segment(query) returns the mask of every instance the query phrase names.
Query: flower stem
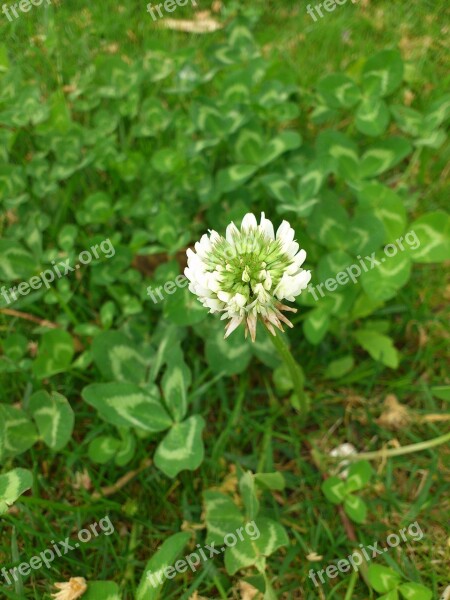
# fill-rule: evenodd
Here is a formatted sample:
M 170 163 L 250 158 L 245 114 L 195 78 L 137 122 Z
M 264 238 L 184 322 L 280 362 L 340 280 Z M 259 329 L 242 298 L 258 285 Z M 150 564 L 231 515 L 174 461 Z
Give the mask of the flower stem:
M 387 458 L 396 456 L 400 456 L 432 448 L 450 441 L 450 432 L 441 436 L 426 441 L 391 449 L 383 449 L 375 451 L 359 453 L 347 456 L 346 460 L 354 461 L 363 460 L 372 460 L 380 458 Z
M 272 334 L 264 323 L 263 324 L 273 344 L 289 371 L 294 388 L 295 396 L 296 394 L 300 407 L 300 411 L 303 417 L 305 417 L 309 408 L 307 398 L 304 391 L 304 377 L 300 367 L 292 355 L 292 354 L 287 345 L 281 336 Z

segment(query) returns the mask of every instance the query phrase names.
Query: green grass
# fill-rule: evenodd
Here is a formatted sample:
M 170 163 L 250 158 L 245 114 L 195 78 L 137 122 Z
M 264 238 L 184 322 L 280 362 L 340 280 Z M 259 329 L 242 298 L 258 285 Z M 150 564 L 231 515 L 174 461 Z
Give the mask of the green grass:
M 354 545 L 347 539 L 339 514 L 320 492 L 321 475 L 311 456 L 312 446 L 327 451 L 345 441 L 364 451 L 378 449 L 389 442 L 404 445 L 431 439 L 448 431 L 448 421 L 420 423 L 390 431 L 377 425 L 383 399 L 392 393 L 418 418 L 426 414 L 448 414 L 448 404 L 434 397 L 429 388 L 448 382 L 448 288 L 440 265 L 414 267 L 412 280 L 388 306 L 374 315 L 391 323 L 391 334 L 405 357 L 398 372 L 384 369 L 360 350 L 355 368 L 337 383 L 323 378 L 328 363 L 348 353 L 352 346 L 351 331 L 339 331 L 315 348 L 297 334 L 293 350 L 306 375 L 312 409 L 305 429 L 288 400 L 273 393 L 270 370 L 255 360 L 243 375 L 219 379 L 209 370 L 197 337 L 188 338 L 183 345 L 194 375 L 193 391 L 208 383 L 205 393 L 192 396 L 193 411 L 206 417 L 205 461 L 197 472 L 184 472 L 172 482 L 153 467 L 146 468 L 110 497 L 93 500 L 92 493 L 117 481 L 127 471 L 138 468 L 154 450 L 154 443 L 141 443 L 132 462 L 125 469 L 91 464 L 86 457 L 88 442 L 108 429 L 80 399 L 80 388 L 92 380 L 92 372 L 73 371 L 51 378 L 54 388 L 75 399 L 77 426 L 72 444 L 56 455 L 40 444 L 14 461 L 14 465 L 31 468 L 35 476 L 33 494 L 24 497 L 1 521 L 0 568 L 13 566 L 14 547 L 24 561 L 49 546 L 49 541 L 63 539 L 108 514 L 115 526 L 116 535 L 99 537 L 25 580 L 23 594 L 1 587 L 1 598 L 46 598 L 52 584 L 75 575 L 97 580 L 113 580 L 120 585 L 124 600 L 131 600 L 147 561 L 169 535 L 202 522 L 202 491 L 228 481 L 228 490 L 236 490 L 235 465 L 254 471 L 280 471 L 286 476 L 286 491 L 262 497 L 267 515 L 289 528 L 291 546 L 271 557 L 271 572 L 277 576 L 276 588 L 282 599 L 344 598 L 350 577 L 340 575 L 334 586 L 315 591 L 308 578 L 309 569 L 319 569 L 351 553 Z M 308 93 L 322 74 L 340 69 L 357 72 L 363 58 L 384 47 L 400 46 L 407 64 L 408 88 L 418 99 L 433 98 L 449 87 L 445 18 L 449 11 L 444 0 L 396 3 L 384 1 L 345 5 L 313 24 L 301 2 L 253 1 L 256 36 L 267 54 L 281 57 L 284 74 Z M 12 25 L 0 15 L 0 39 L 7 44 L 12 60 L 21 65 L 26 79 L 37 81 L 43 95 L 73 83 L 98 56 L 110 52 L 136 60 L 149 50 L 180 51 L 201 57 L 210 41 L 221 34 L 198 36 L 155 28 L 142 2 L 117 3 L 77 1 L 76 6 L 64 1 L 55 8 L 34 8 Z M 426 534 L 419 544 L 402 544 L 380 560 L 380 564 L 399 564 L 404 574 L 431 587 L 435 599 L 448 583 L 449 545 L 449 451 L 447 446 L 374 463 L 378 475 L 363 494 L 369 506 L 368 523 L 354 526 L 359 544 L 370 544 L 416 520 Z M 163 592 L 164 600 L 189 600 L 196 590 L 203 598 L 233 598 L 223 594 L 229 583 L 220 559 L 194 574 L 179 575 Z M 413 178 L 412 212 L 418 214 L 446 206 L 445 156 L 440 156 Z M 27 395 L 27 381 L 1 373 L 1 402 L 18 403 Z M 18 331 L 34 342 L 40 329 L 21 319 L 0 315 L 1 338 Z M 80 297 L 69 310 L 86 322 L 95 317 L 91 299 Z M 41 304 L 27 308 L 37 317 L 55 319 L 59 308 Z M 365 583 L 359 579 L 351 597 L 363 600 L 370 596 Z M 88 490 L 75 485 L 80 473 L 88 474 Z M 189 8 L 177 10 L 174 18 L 191 18 Z M 323 560 L 313 563 L 306 558 L 312 551 L 321 554 Z M 198 530 L 197 543 L 203 543 L 203 530 Z M 299 330 L 303 316 L 293 319 Z M 60 209 L 61 224 L 65 223 L 64 207 Z

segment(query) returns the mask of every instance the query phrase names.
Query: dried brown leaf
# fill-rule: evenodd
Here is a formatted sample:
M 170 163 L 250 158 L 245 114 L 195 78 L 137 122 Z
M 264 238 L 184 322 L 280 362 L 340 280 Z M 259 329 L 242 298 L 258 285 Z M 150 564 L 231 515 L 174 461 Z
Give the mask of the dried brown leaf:
M 244 581 L 240 581 L 238 589 L 240 594 L 240 600 L 258 600 L 263 597 L 258 590 L 249 583 Z
M 76 577 L 74 578 L 70 578 L 69 582 L 55 583 L 54 587 L 61 591 L 52 594 L 52 598 L 56 600 L 75 600 L 79 598 L 86 592 L 87 588 L 86 580 L 82 577 Z
M 399 403 L 397 398 L 393 393 L 386 396 L 384 403 L 384 409 L 377 422 L 380 426 L 389 429 L 400 429 L 408 425 L 412 421 L 407 407 Z

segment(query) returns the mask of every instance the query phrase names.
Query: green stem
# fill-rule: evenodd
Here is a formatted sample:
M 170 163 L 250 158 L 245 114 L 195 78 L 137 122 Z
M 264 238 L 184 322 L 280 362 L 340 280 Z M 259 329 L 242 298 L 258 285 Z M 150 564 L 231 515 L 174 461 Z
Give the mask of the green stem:
M 218 465 L 218 459 L 223 453 L 226 442 L 230 434 L 236 427 L 240 419 L 243 404 L 247 388 L 244 384 L 244 378 L 241 381 L 241 387 L 237 396 L 237 399 L 233 409 L 232 413 L 228 419 L 227 426 L 223 429 L 216 442 L 212 452 L 212 462 Z
M 282 337 L 278 335 L 273 336 L 264 323 L 264 326 L 273 344 L 289 371 L 293 384 L 295 393 L 298 399 L 302 416 L 306 416 L 308 409 L 308 401 L 304 391 L 304 379 L 302 371 Z
M 392 449 L 385 449 L 369 452 L 365 452 L 347 456 L 346 460 L 354 461 L 363 460 L 370 460 L 379 458 L 399 456 L 408 454 L 434 447 L 450 441 L 450 432 L 446 434 L 430 440 Z
M 353 591 L 355 587 L 358 577 L 358 572 L 354 570 L 350 578 L 349 586 L 346 593 L 344 600 L 351 600 L 353 597 Z

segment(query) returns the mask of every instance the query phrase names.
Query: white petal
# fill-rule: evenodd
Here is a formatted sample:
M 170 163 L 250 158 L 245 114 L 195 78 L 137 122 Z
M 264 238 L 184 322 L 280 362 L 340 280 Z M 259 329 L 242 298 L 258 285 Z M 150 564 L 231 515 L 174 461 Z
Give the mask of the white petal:
M 221 237 L 215 230 L 209 230 L 210 236 L 210 240 L 211 244 L 214 244 L 220 241 Z
M 195 244 L 195 249 L 200 258 L 205 258 L 207 254 L 211 251 L 211 243 L 207 235 L 205 234 L 201 237 L 200 241 Z
M 243 308 L 245 305 L 247 301 L 247 299 L 243 294 L 237 293 L 236 293 L 233 298 L 233 300 L 239 307 Z
M 208 298 L 204 300 L 204 305 L 211 309 L 211 312 L 215 312 L 220 310 L 223 309 L 224 305 L 223 304 L 220 300 L 212 298 Z
M 303 271 L 293 277 L 292 278 L 292 284 L 290 287 L 291 296 L 297 296 L 306 288 L 308 284 L 311 279 L 311 271 Z
M 227 303 L 230 301 L 231 295 L 232 294 L 219 290 L 217 293 L 218 298 L 222 301 L 226 303 Z
M 244 217 L 241 224 L 241 230 L 247 230 L 251 228 L 256 229 L 257 227 L 257 221 L 255 215 L 252 213 L 247 213 Z
M 255 343 L 256 335 L 257 318 L 255 315 L 249 314 L 247 317 L 247 326 L 253 343 L 254 341 Z
M 227 226 L 226 233 L 226 239 L 229 244 L 233 244 L 233 239 L 237 236 L 239 236 L 239 231 L 235 224 L 232 222 Z
M 293 241 L 287 246 L 285 251 L 287 255 L 291 258 L 294 258 L 297 253 L 299 249 L 299 245 L 297 242 Z
M 295 233 L 288 222 L 284 220 L 281 224 L 277 231 L 276 238 L 280 240 L 282 244 L 283 251 L 294 241 Z
M 226 326 L 225 335 L 224 337 L 226 338 L 240 325 L 242 321 L 242 317 L 233 317 Z
M 285 298 L 289 299 L 292 295 L 292 290 L 294 289 L 293 282 L 294 278 L 290 276 L 285 272 L 282 277 L 279 283 L 274 291 L 274 295 L 280 300 Z
M 264 279 L 263 283 L 264 287 L 266 290 L 270 290 L 272 286 L 272 278 L 270 274 L 270 272 L 266 271 L 264 273 Z
M 264 232 L 266 236 L 273 240 L 275 237 L 274 231 L 274 227 L 271 221 L 270 220 L 265 218 L 265 214 L 263 211 L 261 214 L 260 229 Z

